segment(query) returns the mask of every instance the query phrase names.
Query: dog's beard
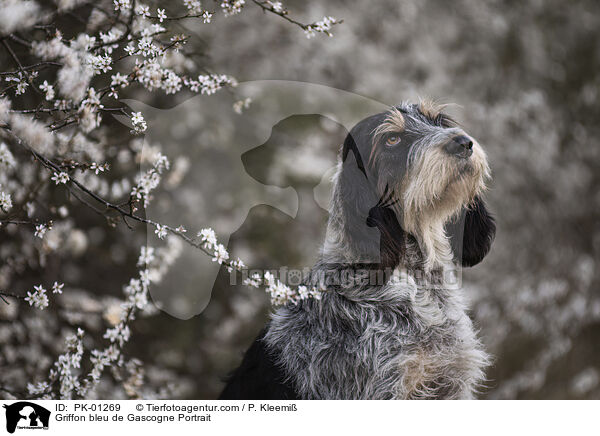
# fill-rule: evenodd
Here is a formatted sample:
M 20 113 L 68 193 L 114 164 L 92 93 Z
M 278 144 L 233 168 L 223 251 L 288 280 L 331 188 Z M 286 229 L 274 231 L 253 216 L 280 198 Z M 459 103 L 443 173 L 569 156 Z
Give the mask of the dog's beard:
M 485 189 L 485 182 L 489 175 L 489 169 L 484 151 L 478 144 L 474 144 L 472 156 L 467 160 L 462 160 L 448 154 L 438 146 L 430 147 L 419 154 L 404 176 L 398 180 L 379 180 L 379 190 L 388 186 L 394 186 L 395 195 L 398 200 L 393 206 L 404 230 L 413 235 L 418 241 L 424 256 L 424 267 L 426 271 L 449 264 L 452 260 L 452 251 L 444 229 L 447 222 L 456 215 Z

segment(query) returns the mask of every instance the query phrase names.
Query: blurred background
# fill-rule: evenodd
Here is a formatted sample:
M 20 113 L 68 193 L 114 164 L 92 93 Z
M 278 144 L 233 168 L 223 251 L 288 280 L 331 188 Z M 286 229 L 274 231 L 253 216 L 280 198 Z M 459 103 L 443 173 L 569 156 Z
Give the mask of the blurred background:
M 259 8 L 250 8 L 211 27 L 189 24 L 186 30 L 196 35 L 188 42 L 220 70 L 243 82 L 270 79 L 308 82 L 347 91 L 387 105 L 428 96 L 444 103 L 456 103 L 448 110 L 487 151 L 493 176 L 486 199 L 497 220 L 498 231 L 491 253 L 480 265 L 463 271 L 464 287 L 471 301 L 472 316 L 487 350 L 495 357 L 481 399 L 600 399 L 600 277 L 597 270 L 600 257 L 600 6 L 597 1 L 504 1 L 380 0 L 367 2 L 286 0 L 285 6 L 308 21 L 328 14 L 344 20 L 329 37 L 306 39 L 301 31 L 283 20 L 267 19 Z M 284 116 L 247 144 L 239 144 L 225 122 L 193 139 L 198 147 L 176 151 L 182 157 L 171 190 L 168 183 L 152 210 L 168 218 L 169 212 L 179 214 L 188 229 L 213 226 L 219 235 L 232 233 L 226 242 L 230 251 L 255 268 L 302 267 L 311 265 L 328 215 L 312 194 L 333 164 L 348 125 L 322 111 L 318 115 Z M 222 378 L 239 363 L 244 352 L 268 318 L 271 307 L 267 293 L 231 283 L 225 270 L 219 271 L 210 293 L 199 296 L 194 284 L 203 287 L 213 279 L 195 276 L 193 256 L 175 264 L 152 296 L 164 309 L 134 322 L 134 339 L 125 349 L 147 364 L 148 384 L 173 383 L 175 398 L 215 399 L 222 388 Z M 140 246 L 153 231 L 108 228 L 92 211 L 74 212 L 74 219 L 87 236 L 85 250 L 78 254 L 78 240 L 71 237 L 73 256 L 48 259 L 46 276 L 60 269 L 68 286 L 89 290 L 97 297 L 111 299 L 134 274 Z M 245 181 L 212 189 L 214 203 L 204 204 L 193 188 L 210 182 L 196 178 L 207 170 L 229 172 L 237 164 L 235 173 L 266 186 L 297 191 L 298 204 L 287 204 L 287 199 L 264 205 L 263 190 L 242 191 Z M 215 98 L 187 107 L 173 141 L 188 144 L 185 136 L 201 122 L 207 125 L 221 103 Z M 14 368 L 28 354 L 18 349 L 15 338 L 2 351 L 2 366 Z M 35 314 L 0 307 L 2 321 L 35 325 Z M 181 101 L 132 93 L 128 97 L 162 109 L 176 107 Z M 183 297 L 167 306 L 160 303 L 174 288 Z M 99 397 L 115 398 L 121 394 L 100 385 Z M 261 93 L 255 93 L 249 111 L 261 108 Z M 74 305 L 87 302 L 83 292 Z M 352 111 L 356 118 L 364 107 Z

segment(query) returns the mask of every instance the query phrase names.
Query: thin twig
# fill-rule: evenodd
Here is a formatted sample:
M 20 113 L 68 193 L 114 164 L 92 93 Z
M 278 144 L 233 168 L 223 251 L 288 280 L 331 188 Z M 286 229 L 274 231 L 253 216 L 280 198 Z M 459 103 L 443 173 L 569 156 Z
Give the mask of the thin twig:
M 43 62 L 40 62 L 33 65 L 22 67 L 22 71 L 26 71 L 34 69 L 38 69 L 41 70 L 47 67 L 51 66 L 62 67 L 63 64 L 56 62 L 47 61 Z M 18 74 L 19 71 L 12 71 L 8 72 L 0 72 L 0 76 L 14 75 Z
M 263 9 L 263 12 L 269 12 L 279 16 L 283 18 L 289 22 L 298 26 L 305 30 L 308 28 L 308 25 L 302 23 L 295 20 L 291 18 L 287 15 L 287 10 L 279 11 L 276 10 L 271 7 L 266 5 L 265 2 L 257 0 L 253 0 L 251 1 Z
M 0 226 L 3 225 L 13 224 L 18 225 L 34 225 L 38 224 L 38 223 L 30 221 L 12 220 L 0 220 Z
M 0 291 L 0 299 L 1 299 L 7 304 L 11 304 L 3 297 L 9 297 L 17 299 L 23 299 L 26 297 L 24 296 L 23 296 L 15 294 L 2 291 Z

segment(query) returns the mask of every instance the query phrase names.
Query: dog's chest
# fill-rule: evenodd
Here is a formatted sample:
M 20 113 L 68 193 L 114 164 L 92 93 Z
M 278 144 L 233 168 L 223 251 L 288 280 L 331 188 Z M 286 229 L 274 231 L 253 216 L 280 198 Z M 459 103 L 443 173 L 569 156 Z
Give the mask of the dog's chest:
M 380 366 L 373 366 L 371 374 L 364 374 L 368 378 L 373 378 L 371 384 L 385 386 L 391 390 L 392 397 L 396 399 L 429 398 L 470 398 L 474 386 L 483 374 L 481 369 L 486 359 L 476 338 L 471 323 L 459 298 L 436 295 L 434 291 L 420 290 L 411 297 L 403 318 L 399 323 L 383 322 L 379 319 L 362 334 L 373 344 L 371 351 L 373 356 L 379 356 Z M 386 367 L 393 373 L 386 379 Z M 382 391 L 374 394 L 386 394 Z
M 280 361 L 292 378 L 303 398 L 352 399 L 460 398 L 469 398 L 483 376 L 482 370 L 486 362 L 486 355 L 482 352 L 460 299 L 442 298 L 426 290 L 420 290 L 403 299 L 402 308 L 357 306 L 352 323 L 340 322 L 335 313 L 342 310 L 348 315 L 349 307 L 335 307 L 336 300 L 322 302 L 333 306 L 324 311 L 287 313 L 282 317 L 274 319 L 268 341 L 281 350 Z

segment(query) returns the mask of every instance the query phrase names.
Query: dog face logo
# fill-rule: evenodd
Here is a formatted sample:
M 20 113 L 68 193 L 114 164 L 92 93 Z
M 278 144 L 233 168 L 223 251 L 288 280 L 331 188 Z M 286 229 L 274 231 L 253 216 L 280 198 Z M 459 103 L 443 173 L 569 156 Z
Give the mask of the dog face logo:
M 14 433 L 16 429 L 48 429 L 51 412 L 43 407 L 31 402 L 22 401 L 8 405 L 4 405 L 6 416 L 6 428 L 9 433 Z

